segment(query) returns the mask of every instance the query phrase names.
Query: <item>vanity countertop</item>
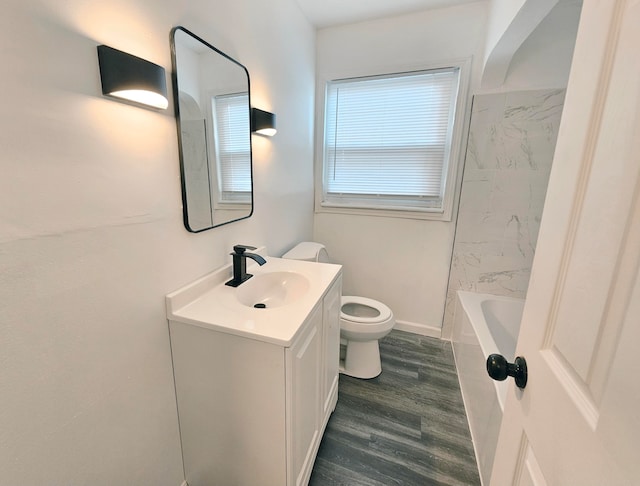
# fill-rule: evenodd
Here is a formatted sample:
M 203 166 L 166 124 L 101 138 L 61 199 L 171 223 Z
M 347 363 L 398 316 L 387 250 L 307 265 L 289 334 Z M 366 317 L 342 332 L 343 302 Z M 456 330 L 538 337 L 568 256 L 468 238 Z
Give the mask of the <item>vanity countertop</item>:
M 224 332 L 286 347 L 291 345 L 305 320 L 331 285 L 341 274 L 341 265 L 283 259 L 266 256 L 267 263 L 261 266 L 250 261 L 247 262 L 247 272 L 253 274 L 255 278 L 262 274 L 278 272 L 292 272 L 304 276 L 309 282 L 308 289 L 292 302 L 272 308 L 256 308 L 242 304 L 237 295 L 242 286 L 250 283 L 251 279 L 236 288 L 224 285 L 232 276 L 231 264 L 226 265 L 183 287 L 165 296 L 167 317 L 171 321 L 175 321 Z

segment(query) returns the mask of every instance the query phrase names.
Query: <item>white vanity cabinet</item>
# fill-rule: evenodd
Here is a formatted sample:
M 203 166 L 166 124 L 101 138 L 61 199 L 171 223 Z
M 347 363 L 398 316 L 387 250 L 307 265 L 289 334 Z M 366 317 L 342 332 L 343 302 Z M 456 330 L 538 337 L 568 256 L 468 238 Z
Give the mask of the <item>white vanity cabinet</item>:
M 307 485 L 324 429 L 337 401 L 341 283 L 340 268 L 335 266 L 333 277 L 318 293 L 315 303 L 293 335 L 291 342 L 283 344 L 263 336 L 253 336 L 248 332 L 229 332 L 219 325 L 211 326 L 195 322 L 195 312 L 168 307 L 171 342 L 185 472 L 189 486 L 233 485 L 290 486 Z M 261 309 L 262 316 L 268 316 L 269 309 Z

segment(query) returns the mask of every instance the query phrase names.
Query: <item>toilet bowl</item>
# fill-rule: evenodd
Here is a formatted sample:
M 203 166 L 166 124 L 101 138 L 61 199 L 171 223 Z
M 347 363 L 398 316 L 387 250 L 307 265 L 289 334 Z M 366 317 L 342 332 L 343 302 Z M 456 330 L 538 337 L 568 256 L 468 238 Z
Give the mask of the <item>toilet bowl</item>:
M 340 324 L 341 352 L 340 373 L 358 378 L 369 379 L 377 376 L 382 372 L 378 340 L 387 335 L 396 323 L 391 309 L 383 303 L 369 298 L 354 296 L 343 296 L 341 302 L 341 320 Z M 312 242 L 302 242 L 288 252 L 284 254 L 282 258 L 329 263 L 329 257 L 323 244 Z
M 387 335 L 396 323 L 392 312 L 388 306 L 376 300 L 355 296 L 343 296 L 341 304 L 341 336 L 346 342 L 343 369 L 343 374 L 360 378 L 373 378 L 382 373 L 378 340 Z

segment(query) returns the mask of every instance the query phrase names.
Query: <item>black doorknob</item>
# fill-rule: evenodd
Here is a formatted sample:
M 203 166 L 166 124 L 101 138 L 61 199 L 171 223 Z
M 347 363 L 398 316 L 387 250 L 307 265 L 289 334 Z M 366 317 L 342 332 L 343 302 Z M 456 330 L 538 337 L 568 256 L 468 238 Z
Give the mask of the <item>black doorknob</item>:
M 525 388 L 527 381 L 527 369 L 526 360 L 522 357 L 516 357 L 514 363 L 508 363 L 506 359 L 500 354 L 491 354 L 487 359 L 486 364 L 487 372 L 492 379 L 499 381 L 505 380 L 509 376 L 514 377 L 516 385 L 521 389 Z

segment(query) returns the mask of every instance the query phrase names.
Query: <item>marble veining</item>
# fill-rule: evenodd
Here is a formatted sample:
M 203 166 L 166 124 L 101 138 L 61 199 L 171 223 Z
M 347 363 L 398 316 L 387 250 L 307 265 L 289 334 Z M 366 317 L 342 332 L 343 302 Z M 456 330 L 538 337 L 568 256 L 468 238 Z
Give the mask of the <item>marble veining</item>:
M 443 327 L 446 331 L 451 328 L 456 290 L 466 290 L 520 298 L 524 298 L 526 294 L 555 147 L 564 101 L 564 90 L 540 90 L 474 96 L 466 158 Z

